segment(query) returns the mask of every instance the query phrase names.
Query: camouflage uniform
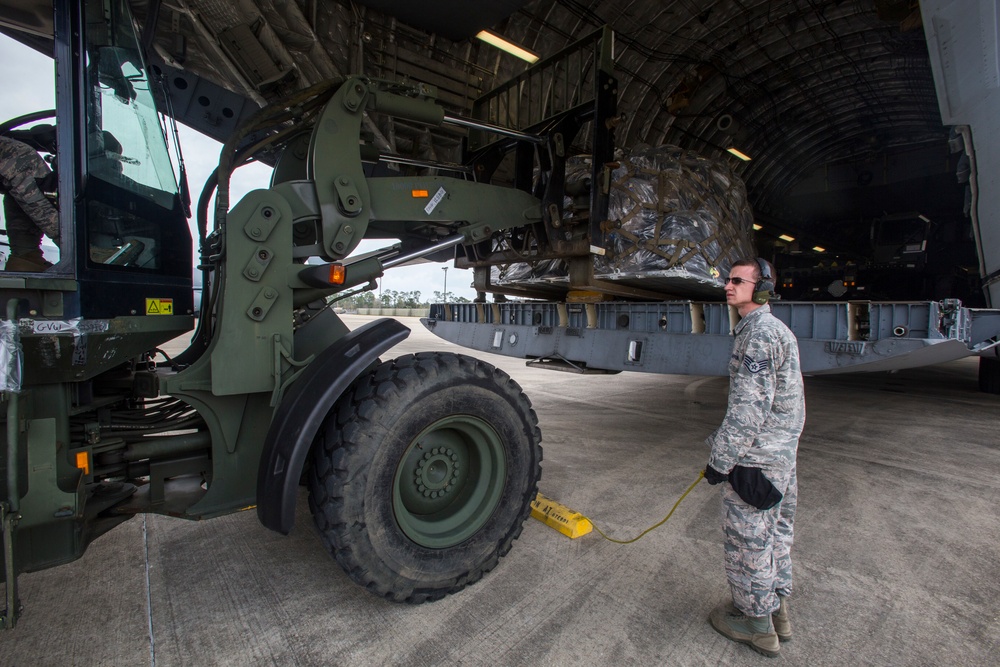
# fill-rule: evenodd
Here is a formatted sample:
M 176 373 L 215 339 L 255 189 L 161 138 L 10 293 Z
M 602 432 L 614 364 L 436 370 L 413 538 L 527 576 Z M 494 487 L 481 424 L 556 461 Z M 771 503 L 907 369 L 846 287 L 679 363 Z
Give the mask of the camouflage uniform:
M 735 606 L 746 615 L 756 617 L 768 616 L 779 608 L 777 595 L 789 596 L 792 586 L 790 553 L 797 493 L 795 470 L 797 445 L 805 420 L 804 394 L 797 342 L 790 330 L 772 314 L 767 304 L 748 313 L 736 326 L 733 353 L 729 364 L 730 384 L 727 412 L 722 424 L 706 441 L 712 449 L 708 465 L 722 473 L 729 473 L 736 465 L 760 469 L 783 496 L 782 502 L 769 510 L 760 510 L 744 502 L 728 483 L 722 485 L 722 511 L 725 540 L 725 565 Z
M 56 208 L 39 187 L 37 179 L 42 179 L 50 173 L 49 168 L 35 150 L 20 141 L 0 136 L 0 191 L 7 195 L 4 202 L 5 223 L 12 257 L 41 257 L 40 245 L 43 232 L 58 245 L 59 239 L 58 213 Z

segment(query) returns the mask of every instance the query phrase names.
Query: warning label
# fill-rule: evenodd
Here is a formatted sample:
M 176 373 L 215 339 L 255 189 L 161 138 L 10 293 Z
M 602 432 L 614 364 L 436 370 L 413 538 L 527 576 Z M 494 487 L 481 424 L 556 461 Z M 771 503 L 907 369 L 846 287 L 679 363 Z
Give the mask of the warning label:
M 166 299 L 146 298 L 146 307 L 145 311 L 146 315 L 173 315 L 173 299 Z

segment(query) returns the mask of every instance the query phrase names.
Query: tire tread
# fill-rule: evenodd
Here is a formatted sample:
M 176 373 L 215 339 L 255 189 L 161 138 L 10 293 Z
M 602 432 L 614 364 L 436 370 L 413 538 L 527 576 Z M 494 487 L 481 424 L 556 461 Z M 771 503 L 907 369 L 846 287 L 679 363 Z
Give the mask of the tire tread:
M 477 582 L 509 552 L 530 513 L 530 502 L 534 499 L 541 470 L 542 448 L 537 416 L 521 387 L 506 373 L 485 362 L 465 355 L 442 352 L 420 352 L 387 361 L 359 377 L 335 405 L 316 439 L 309 481 L 309 506 L 322 541 L 350 578 L 374 594 L 389 600 L 417 604 L 442 598 Z M 363 522 L 346 522 L 351 503 L 348 494 L 364 494 L 364 485 L 356 478 L 365 455 L 366 433 L 382 427 L 377 422 L 380 408 L 406 394 L 408 389 L 455 376 L 476 380 L 478 384 L 489 385 L 519 411 L 528 428 L 530 447 L 529 473 L 532 477 L 521 497 L 514 519 L 483 562 L 468 564 L 466 571 L 432 588 L 402 577 L 384 576 L 365 562 L 364 556 L 350 546 L 368 529 Z

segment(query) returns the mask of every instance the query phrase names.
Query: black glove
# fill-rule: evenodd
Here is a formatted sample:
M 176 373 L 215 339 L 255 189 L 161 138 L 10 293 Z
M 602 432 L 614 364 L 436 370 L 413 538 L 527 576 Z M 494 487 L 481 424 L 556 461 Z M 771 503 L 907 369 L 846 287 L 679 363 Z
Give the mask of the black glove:
M 711 485 L 715 485 L 723 482 L 728 481 L 728 476 L 716 470 L 709 465 L 706 465 L 706 467 L 704 474 L 706 481 Z
M 734 490 L 741 499 L 748 504 L 760 510 L 769 510 L 783 500 L 783 495 L 778 491 L 760 469 L 736 465 L 728 477 Z

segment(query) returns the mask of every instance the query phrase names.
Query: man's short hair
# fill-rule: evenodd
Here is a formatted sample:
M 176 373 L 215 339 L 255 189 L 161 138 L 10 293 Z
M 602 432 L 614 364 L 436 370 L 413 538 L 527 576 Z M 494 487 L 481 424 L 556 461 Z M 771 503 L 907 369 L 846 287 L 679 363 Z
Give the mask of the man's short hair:
M 741 266 L 751 267 L 753 270 L 753 280 L 756 282 L 760 282 L 763 274 L 757 260 L 753 258 L 743 258 L 733 262 L 731 269 Z

